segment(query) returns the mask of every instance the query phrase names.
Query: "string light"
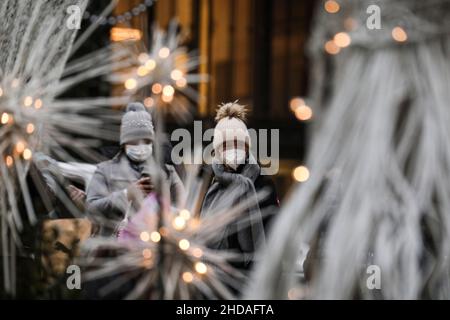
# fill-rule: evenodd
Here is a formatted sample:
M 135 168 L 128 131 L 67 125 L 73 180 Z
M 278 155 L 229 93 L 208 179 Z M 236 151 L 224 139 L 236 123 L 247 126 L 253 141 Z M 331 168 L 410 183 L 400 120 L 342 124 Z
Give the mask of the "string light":
M 145 242 L 148 242 L 150 240 L 150 236 L 148 232 L 144 231 L 145 232 L 141 232 L 140 235 L 140 239 Z
M 349 35 L 345 32 L 338 32 L 334 37 L 334 41 L 337 46 L 343 48 L 348 47 L 351 43 L 351 39 Z
M 141 64 L 145 64 L 149 59 L 150 58 L 148 54 L 144 52 L 138 55 L 138 60 Z
M 198 248 L 194 248 L 192 251 L 192 255 L 197 258 L 201 258 L 203 256 L 203 252 L 202 249 Z
M 402 27 L 396 26 L 398 27 L 393 28 L 392 32 L 392 36 L 395 41 L 399 42 L 403 42 L 407 41 L 408 37 L 406 32 Z
M 190 210 L 184 209 L 179 212 L 179 216 L 186 220 L 190 219 L 191 215 L 192 214 L 188 211 Z
M 154 101 L 153 98 L 149 97 L 148 96 L 145 100 L 144 98 L 144 105 L 148 108 L 152 107 L 154 105 Z
M 0 120 L 1 124 L 6 124 L 8 123 L 10 119 L 10 115 L 8 113 L 4 112 L 2 115 Z
M 190 242 L 187 239 L 183 239 L 179 241 L 179 245 L 180 249 L 184 250 L 188 250 L 190 246 Z
M 305 101 L 301 98 L 299 97 L 295 97 L 290 100 L 290 108 L 292 112 L 296 112 L 294 111 L 301 106 L 305 105 Z
M 160 233 L 159 233 L 155 231 L 156 232 L 152 232 L 151 235 L 151 240 L 156 243 L 160 241 L 161 240 L 161 236 Z
M 181 230 L 185 228 L 186 224 L 186 220 L 180 216 L 177 216 L 173 221 L 173 227 L 177 230 Z
M 206 274 L 207 270 L 207 266 L 203 263 L 201 262 L 197 262 L 195 265 L 195 269 L 197 273 L 202 274 Z
M 332 40 L 330 40 L 326 42 L 324 47 L 325 51 L 329 54 L 334 55 L 338 54 L 340 51 L 341 50 L 339 46 L 337 46 L 335 42 Z
M 152 88 L 152 92 L 155 94 L 160 94 L 162 91 L 162 85 L 158 83 L 154 83 L 156 84 L 153 84 Z
M 170 49 L 166 47 L 164 47 L 159 50 L 159 57 L 163 59 L 165 59 L 169 57 L 170 53 Z
M 31 123 L 29 123 L 26 128 L 26 132 L 29 134 L 32 134 L 34 132 L 35 128 L 35 126 Z
M 3 90 L 0 86 L 0 98 L 3 94 Z
M 163 91 L 163 95 L 169 97 L 174 95 L 175 91 L 175 89 L 170 85 L 166 85 L 165 87 L 164 85 Z
M 17 153 L 22 154 L 20 153 L 24 152 L 25 148 L 25 144 L 21 141 L 20 141 L 16 144 L 16 148 L 15 148 Z
M 32 156 L 32 151 L 30 149 L 26 148 L 23 152 L 23 158 L 26 160 L 30 160 Z
M 154 70 L 156 67 L 156 61 L 152 59 L 151 59 L 147 61 L 146 61 L 144 66 L 146 66 L 144 67 L 150 71 Z
M 192 273 L 190 272 L 184 272 L 182 275 L 182 279 L 187 283 L 191 283 L 193 281 L 194 277 Z
M 127 90 L 131 90 L 135 89 L 137 85 L 137 81 L 133 78 L 132 78 L 125 80 L 125 87 Z
M 7 156 L 6 159 L 6 163 L 7 167 L 11 167 L 13 165 L 14 161 L 12 156 Z
M 181 79 L 182 77 L 183 79 L 183 72 L 181 70 L 177 69 L 176 69 L 171 72 L 171 76 L 172 80 L 177 81 Z
M 324 6 L 325 10 L 329 13 L 336 13 L 340 10 L 340 6 L 339 3 L 334 0 L 329 0 L 325 2 Z
M 24 98 L 24 106 L 26 107 L 30 107 L 33 103 L 33 98 L 30 96 L 28 96 Z
M 139 68 L 138 66 L 137 72 L 138 76 L 142 77 L 148 74 L 150 70 L 148 69 L 144 66 L 140 66 Z
M 147 248 L 143 250 L 142 254 L 145 259 L 150 259 L 152 256 L 152 251 L 149 249 Z
M 186 77 L 185 79 L 183 76 L 183 78 L 176 80 L 176 85 L 181 88 L 182 88 L 186 87 L 187 83 Z
M 304 105 L 299 107 L 295 110 L 295 115 L 298 120 L 303 121 L 307 121 L 311 119 L 313 114 L 312 109 L 308 106 Z
M 304 182 L 308 180 L 310 175 L 308 168 L 304 166 L 300 166 L 296 168 L 295 168 L 293 172 L 293 177 L 296 181 L 300 182 Z
M 43 104 L 41 99 L 36 99 L 36 100 L 34 105 L 36 109 L 38 109 L 42 108 L 42 106 Z

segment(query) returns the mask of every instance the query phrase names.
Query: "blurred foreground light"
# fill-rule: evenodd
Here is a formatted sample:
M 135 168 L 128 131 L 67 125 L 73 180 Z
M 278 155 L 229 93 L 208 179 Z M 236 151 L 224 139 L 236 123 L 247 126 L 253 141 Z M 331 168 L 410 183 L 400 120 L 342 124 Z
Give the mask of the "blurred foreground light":
M 195 269 L 197 273 L 202 274 L 206 274 L 207 270 L 207 266 L 203 263 L 201 262 L 197 262 L 195 265 Z
M 144 105 L 148 108 L 149 108 L 154 106 L 154 102 L 153 98 L 149 97 L 148 96 L 145 100 L 144 98 Z
M 336 13 L 340 10 L 340 6 L 338 2 L 334 0 L 329 0 L 325 2 L 324 6 L 325 10 L 329 13 Z
M 149 233 L 144 231 L 145 232 L 141 232 L 140 237 L 141 240 L 145 242 L 149 241 L 150 240 L 150 236 Z
M 190 272 L 184 272 L 182 275 L 183 281 L 187 283 L 191 283 L 192 282 L 194 278 L 192 273 Z
M 124 85 L 127 90 L 132 90 L 136 88 L 137 86 L 137 81 L 135 79 L 131 78 L 126 80 Z
M 158 54 L 160 58 L 164 59 L 169 57 L 170 53 L 170 49 L 166 47 L 164 47 L 160 49 Z
M 307 121 L 311 119 L 313 115 L 312 109 L 308 106 L 304 105 L 299 107 L 295 110 L 295 115 L 298 120 L 303 121 Z
M 180 249 L 184 250 L 188 250 L 190 246 L 190 242 L 187 239 L 183 239 L 179 241 L 179 245 Z
M 32 157 L 32 151 L 30 149 L 26 148 L 23 152 L 23 158 L 26 160 L 30 160 Z
M 38 109 L 42 108 L 42 106 L 43 104 L 41 99 L 36 99 L 35 103 L 34 104 L 35 108 Z
M 348 47 L 351 43 L 351 39 L 349 35 L 345 32 L 338 32 L 334 37 L 334 41 L 337 46 L 343 48 Z
M 152 232 L 151 236 L 150 236 L 152 241 L 155 242 L 155 243 L 160 241 L 161 240 L 161 236 L 160 233 L 159 233 L 155 231 L 156 232 Z
M 113 27 L 110 32 L 110 37 L 111 41 L 115 42 L 126 41 L 137 41 L 141 40 L 142 36 L 142 32 L 138 29 L 131 28 Z
M 295 168 L 293 172 L 293 177 L 296 181 L 300 182 L 304 182 L 308 180 L 310 175 L 308 168 L 304 166 L 300 166 L 296 168 Z
M 203 250 L 199 248 L 196 248 L 192 250 L 192 252 L 193 256 L 197 258 L 201 258 L 203 255 Z
M 186 220 L 190 219 L 191 215 L 192 214 L 188 211 L 190 210 L 184 209 L 179 212 L 180 217 L 181 217 Z
M 7 156 L 6 159 L 6 163 L 7 167 L 11 167 L 12 166 L 14 162 L 13 157 L 9 156 Z
M 305 105 L 305 101 L 301 98 L 299 97 L 295 97 L 290 100 L 290 108 L 292 112 L 295 112 L 297 108 L 298 108 Z
M 24 152 L 25 148 L 25 144 L 21 141 L 19 141 L 16 145 L 15 149 L 17 153 L 22 154 L 20 153 Z
M 161 93 L 163 89 L 161 84 L 157 83 L 153 84 L 152 88 L 152 92 L 155 94 L 159 94 Z
M 150 259 L 152 256 L 152 251 L 149 249 L 147 248 L 143 250 L 142 254 L 145 259 Z
M 0 120 L 1 124 L 6 124 L 8 123 L 10 119 L 10 115 L 9 114 L 5 112 L 5 113 L 2 114 Z
M 338 54 L 340 51 L 340 47 L 336 45 L 336 43 L 332 40 L 330 40 L 326 42 L 324 47 L 325 51 L 329 54 L 334 55 Z
M 32 123 L 28 123 L 30 124 L 27 124 L 26 131 L 28 134 L 32 134 L 34 132 L 35 128 L 35 127 Z
M 177 230 L 181 230 L 185 228 L 186 224 L 186 220 L 182 217 L 181 216 L 177 216 L 173 221 L 173 227 Z
M 408 37 L 406 32 L 403 28 L 396 26 L 398 27 L 393 28 L 392 32 L 392 36 L 395 41 L 399 42 L 403 42 L 407 41 Z

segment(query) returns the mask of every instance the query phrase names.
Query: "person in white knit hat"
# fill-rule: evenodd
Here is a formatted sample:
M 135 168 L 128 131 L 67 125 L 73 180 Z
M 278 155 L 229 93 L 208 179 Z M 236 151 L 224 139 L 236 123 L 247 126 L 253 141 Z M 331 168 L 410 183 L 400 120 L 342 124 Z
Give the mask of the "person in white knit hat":
M 244 271 L 250 267 L 254 259 L 254 254 L 265 242 L 264 220 L 261 211 L 271 207 L 278 207 L 278 202 L 274 185 L 268 177 L 262 176 L 260 167 L 250 151 L 251 145 L 250 136 L 246 124 L 246 108 L 236 102 L 224 104 L 218 108 L 216 118 L 217 124 L 214 131 L 213 145 L 214 149 L 214 157 L 212 165 L 213 179 L 203 201 L 201 213 L 202 217 L 221 213 L 226 214 L 227 210 L 244 201 L 250 201 L 251 203 L 242 215 L 240 220 L 228 227 L 220 241 L 210 245 L 216 249 L 232 250 L 241 253 L 243 258 L 242 262 L 234 265 Z M 264 189 L 268 192 L 269 196 L 264 199 L 258 199 L 258 191 Z

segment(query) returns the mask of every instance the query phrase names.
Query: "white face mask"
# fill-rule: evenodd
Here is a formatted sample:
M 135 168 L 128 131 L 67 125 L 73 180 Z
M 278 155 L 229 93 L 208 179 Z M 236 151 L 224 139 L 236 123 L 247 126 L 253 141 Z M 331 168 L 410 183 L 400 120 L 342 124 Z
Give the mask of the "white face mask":
M 246 152 L 245 150 L 237 149 L 231 149 L 224 151 L 223 156 L 224 164 L 233 169 L 233 170 L 237 170 L 237 169 L 240 165 L 245 163 L 246 157 Z
M 140 144 L 138 145 L 126 145 L 125 147 L 125 151 L 128 157 L 133 161 L 138 162 L 142 162 L 148 159 L 152 154 L 152 144 Z

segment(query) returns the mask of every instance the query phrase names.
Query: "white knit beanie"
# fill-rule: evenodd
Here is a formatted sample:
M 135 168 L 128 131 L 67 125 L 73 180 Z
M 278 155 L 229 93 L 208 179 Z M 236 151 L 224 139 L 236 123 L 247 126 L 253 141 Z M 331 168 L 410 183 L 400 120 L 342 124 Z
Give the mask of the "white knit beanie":
M 223 104 L 218 109 L 216 117 L 217 124 L 214 131 L 213 146 L 215 150 L 223 145 L 224 141 L 232 143 L 236 137 L 238 144 L 247 145 L 250 149 L 251 145 L 250 136 L 245 122 L 246 118 L 246 112 L 245 107 L 236 102 L 234 102 Z
M 136 102 L 132 102 L 127 105 L 126 113 L 122 116 L 120 139 L 120 145 L 125 144 L 133 140 L 146 139 L 152 140 L 154 135 L 154 129 L 151 115 L 148 112 L 142 103 Z

